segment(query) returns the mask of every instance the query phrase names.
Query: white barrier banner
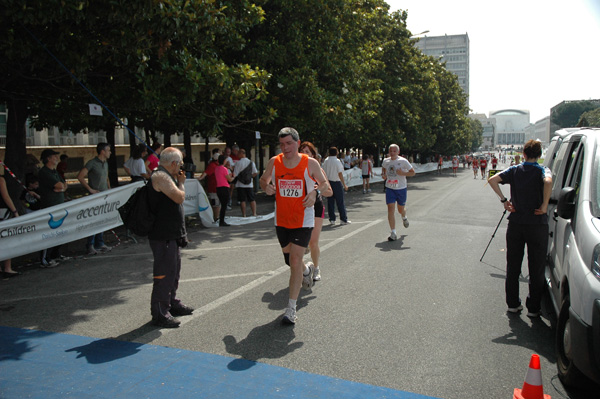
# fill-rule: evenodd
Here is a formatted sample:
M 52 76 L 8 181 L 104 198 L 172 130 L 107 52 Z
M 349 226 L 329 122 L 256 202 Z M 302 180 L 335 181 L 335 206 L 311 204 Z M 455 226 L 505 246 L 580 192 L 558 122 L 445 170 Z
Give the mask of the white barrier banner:
M 117 209 L 127 201 L 135 189 L 144 183 L 141 182 L 120 187 L 40 210 L 15 218 L 0 222 L 0 260 L 23 255 L 87 237 L 123 225 Z
M 38 251 L 81 239 L 123 225 L 117 209 L 126 202 L 136 189 L 142 186 L 144 182 L 136 182 L 37 211 L 5 221 L 0 222 L 0 261 Z M 203 225 L 207 227 L 218 227 L 218 223 L 213 223 L 214 217 L 207 195 L 197 179 L 187 179 L 185 183 L 186 196 L 184 204 L 185 216 L 199 214 Z M 274 213 L 253 217 L 226 217 L 227 224 L 241 225 L 263 221 L 274 217 Z M 362 185 L 361 169 L 355 168 L 344 171 L 344 178 L 348 186 Z M 414 164 L 415 171 L 419 173 L 435 171 L 438 164 Z M 369 182 L 373 183 L 381 181 L 381 168 L 373 168 L 374 176 Z M 445 161 L 443 168 L 449 167 L 449 163 Z
M 362 186 L 362 172 L 360 168 L 354 166 L 354 168 L 347 170 L 343 172 L 344 181 L 348 187 Z M 437 170 L 437 163 L 429 163 L 425 164 L 412 164 L 416 174 L 430 172 Z M 370 183 L 382 182 L 383 180 L 381 176 L 382 171 L 382 167 L 373 167 L 373 176 L 370 180 Z M 451 167 L 451 161 L 445 161 L 442 166 L 443 169 Z

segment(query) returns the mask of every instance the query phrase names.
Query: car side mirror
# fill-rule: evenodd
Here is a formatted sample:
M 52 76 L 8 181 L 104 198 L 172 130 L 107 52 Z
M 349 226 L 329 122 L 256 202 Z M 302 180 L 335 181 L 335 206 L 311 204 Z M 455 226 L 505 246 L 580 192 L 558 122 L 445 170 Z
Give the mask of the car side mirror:
M 571 219 L 574 215 L 576 205 L 575 202 L 576 192 L 575 188 L 571 187 L 564 187 L 561 191 L 559 197 L 557 208 L 557 212 L 560 217 L 566 219 Z

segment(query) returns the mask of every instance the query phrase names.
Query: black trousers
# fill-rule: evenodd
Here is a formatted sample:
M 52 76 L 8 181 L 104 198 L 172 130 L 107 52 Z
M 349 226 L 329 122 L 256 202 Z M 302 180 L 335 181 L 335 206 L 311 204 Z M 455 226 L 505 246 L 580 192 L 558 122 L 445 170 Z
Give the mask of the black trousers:
M 159 316 L 166 317 L 170 315 L 170 308 L 181 306 L 181 302 L 176 295 L 180 276 L 181 264 L 180 249 L 175 240 L 148 240 L 154 256 L 153 271 L 154 282 L 151 297 L 151 313 L 154 318 Z
M 509 307 L 517 307 L 520 305 L 519 290 L 519 277 L 521 270 L 525 245 L 527 246 L 527 253 L 529 273 L 529 295 L 526 302 L 527 309 L 531 312 L 538 312 L 541 308 L 541 300 L 544 288 L 544 270 L 548 244 L 548 233 L 549 229 L 547 224 L 516 224 L 509 221 L 506 237 L 507 247 L 507 263 L 505 289 L 506 297 L 506 302 Z
M 219 219 L 219 223 L 224 223 L 224 220 L 229 200 L 229 187 L 217 187 L 217 195 L 221 204 Z

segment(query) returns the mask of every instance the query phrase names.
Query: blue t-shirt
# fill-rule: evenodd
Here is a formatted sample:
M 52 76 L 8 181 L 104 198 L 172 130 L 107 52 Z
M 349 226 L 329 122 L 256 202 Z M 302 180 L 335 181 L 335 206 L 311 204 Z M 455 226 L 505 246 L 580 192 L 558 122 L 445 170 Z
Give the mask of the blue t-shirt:
M 549 169 L 542 166 L 535 162 L 524 162 L 520 164 L 512 166 L 500 173 L 502 184 L 510 184 L 511 202 L 515 208 L 516 212 L 511 212 L 508 218 L 511 222 L 519 224 L 548 224 L 548 219 L 547 215 L 535 215 L 534 211 L 542 205 L 543 201 L 544 177 L 551 177 L 551 173 Z

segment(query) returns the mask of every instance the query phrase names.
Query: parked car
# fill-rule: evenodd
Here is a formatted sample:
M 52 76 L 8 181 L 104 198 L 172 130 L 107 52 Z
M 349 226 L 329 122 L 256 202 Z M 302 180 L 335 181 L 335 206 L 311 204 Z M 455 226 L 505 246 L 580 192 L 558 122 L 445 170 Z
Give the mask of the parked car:
M 579 385 L 582 374 L 600 384 L 600 129 L 576 128 L 557 131 L 547 151 L 544 165 L 552 170 L 553 187 L 549 208 L 549 241 L 546 280 L 557 317 L 556 330 L 556 343 L 558 375 L 565 385 Z

